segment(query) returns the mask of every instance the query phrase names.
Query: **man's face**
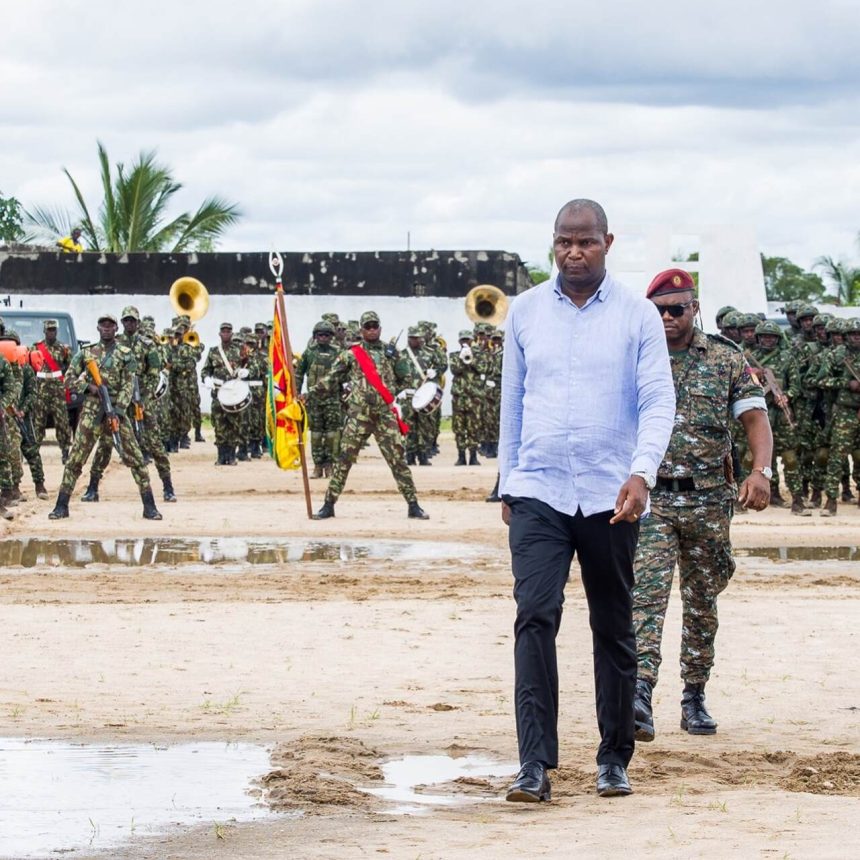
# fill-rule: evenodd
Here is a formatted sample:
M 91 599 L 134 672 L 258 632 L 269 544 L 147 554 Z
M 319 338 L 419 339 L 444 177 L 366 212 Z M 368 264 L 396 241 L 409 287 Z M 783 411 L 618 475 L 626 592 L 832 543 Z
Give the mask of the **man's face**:
M 804 332 L 809 332 L 812 330 L 814 317 L 810 316 L 804 316 L 800 321 L 801 330 Z
M 828 339 L 828 335 L 825 325 L 815 325 L 814 328 L 814 332 L 816 337 L 819 342 L 823 343 L 827 343 Z
M 848 346 L 853 349 L 860 349 L 860 332 L 848 332 L 845 336 Z
M 796 311 L 786 311 L 786 317 L 789 323 L 792 328 L 796 328 L 797 322 L 796 315 Z
M 223 328 L 219 330 L 219 335 L 222 345 L 226 345 L 230 343 L 232 339 L 233 334 L 232 329 L 228 328 Z
M 775 348 L 779 341 L 779 336 L 772 334 L 763 334 L 757 336 L 758 344 L 765 350 L 771 350 Z
M 117 331 L 117 324 L 113 320 L 103 319 L 98 321 L 97 326 L 100 337 L 103 342 L 109 342 L 115 339 Z
M 681 341 L 690 336 L 694 323 L 695 315 L 698 311 L 698 302 L 692 298 L 692 290 L 676 291 L 662 295 L 653 296 L 651 300 L 657 307 L 660 314 L 667 340 L 671 342 Z M 678 312 L 677 308 L 683 308 L 679 316 L 672 315 Z
M 614 239 L 611 233 L 604 234 L 598 226 L 594 213 L 585 207 L 566 211 L 561 215 L 553 237 L 553 253 L 564 284 L 575 289 L 597 286 L 605 275 L 605 259 Z
M 379 322 L 371 320 L 361 326 L 361 330 L 363 339 L 368 342 L 375 342 L 379 340 L 381 335 L 381 327 Z
M 326 346 L 330 344 L 332 340 L 332 334 L 329 332 L 318 332 L 315 336 L 315 340 L 320 344 Z
M 741 340 L 738 328 L 733 326 L 729 326 L 724 328 L 722 332 L 724 336 L 736 343 L 740 343 L 740 339 Z
M 842 332 L 831 332 L 830 335 L 831 341 L 833 345 L 843 345 L 845 338 Z
M 121 319 L 125 335 L 134 335 L 137 331 L 139 327 L 139 321 L 133 317 L 128 316 Z
M 743 326 L 739 328 L 740 338 L 745 345 L 751 346 L 755 346 L 755 326 Z
M 50 327 L 45 330 L 45 339 L 46 343 L 51 344 L 55 343 L 57 338 L 57 327 Z
M 417 336 L 408 336 L 408 344 L 410 348 L 414 351 L 418 349 L 422 346 L 423 341 L 421 337 Z
M 71 236 L 73 240 L 73 241 L 77 242 L 80 238 L 82 234 L 80 229 L 76 229 L 74 231 L 73 229 Z

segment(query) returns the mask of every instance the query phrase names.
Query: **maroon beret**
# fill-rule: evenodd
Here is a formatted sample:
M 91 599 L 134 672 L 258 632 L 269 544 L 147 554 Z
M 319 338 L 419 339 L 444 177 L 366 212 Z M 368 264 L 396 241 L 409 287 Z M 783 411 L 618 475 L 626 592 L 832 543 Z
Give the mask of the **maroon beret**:
M 677 268 L 672 268 L 659 273 L 653 279 L 646 290 L 646 298 L 673 292 L 688 291 L 695 291 L 695 284 L 692 277 L 687 271 Z

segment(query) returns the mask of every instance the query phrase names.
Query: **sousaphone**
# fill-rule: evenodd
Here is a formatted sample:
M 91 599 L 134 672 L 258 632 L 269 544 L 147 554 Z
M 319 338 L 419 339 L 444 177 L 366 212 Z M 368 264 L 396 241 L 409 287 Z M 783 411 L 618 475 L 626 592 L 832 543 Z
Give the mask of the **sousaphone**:
M 170 302 L 177 315 L 186 315 L 190 317 L 192 326 L 183 338 L 184 342 L 193 346 L 199 345 L 200 341 L 199 335 L 193 328 L 193 324 L 207 313 L 209 306 L 209 295 L 203 283 L 195 278 L 186 276 L 176 279 L 171 286 L 169 293 Z
M 502 290 L 490 284 L 483 284 L 472 288 L 468 293 L 465 299 L 465 307 L 466 313 L 470 320 L 475 323 L 481 322 L 497 326 L 504 321 L 507 314 L 509 302 Z

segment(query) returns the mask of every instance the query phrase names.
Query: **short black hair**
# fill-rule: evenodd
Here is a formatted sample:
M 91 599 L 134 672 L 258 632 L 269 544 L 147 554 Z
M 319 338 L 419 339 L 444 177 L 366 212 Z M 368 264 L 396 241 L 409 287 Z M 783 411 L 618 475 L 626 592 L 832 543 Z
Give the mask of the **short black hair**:
M 586 209 L 591 211 L 595 218 L 598 227 L 604 235 L 609 233 L 608 222 L 606 214 L 602 206 L 594 200 L 578 198 L 569 201 L 561 207 L 556 217 L 554 224 L 554 230 L 557 231 L 559 222 L 562 216 L 568 211 Z

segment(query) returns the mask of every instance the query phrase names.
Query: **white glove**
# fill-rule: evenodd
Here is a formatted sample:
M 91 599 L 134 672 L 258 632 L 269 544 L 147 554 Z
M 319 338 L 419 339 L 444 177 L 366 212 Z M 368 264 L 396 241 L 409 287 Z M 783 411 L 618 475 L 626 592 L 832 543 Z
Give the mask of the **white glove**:
M 204 377 L 203 380 L 203 384 L 207 389 L 211 389 L 213 386 L 213 379 L 210 377 Z
M 492 380 L 487 380 L 486 383 L 486 387 L 491 388 L 491 389 L 496 387 L 496 383 Z
M 426 375 L 427 379 L 431 380 L 435 379 L 437 374 L 435 369 L 434 368 L 430 368 L 426 371 Z
M 236 374 L 239 379 L 246 379 L 250 376 L 248 368 L 239 368 Z

